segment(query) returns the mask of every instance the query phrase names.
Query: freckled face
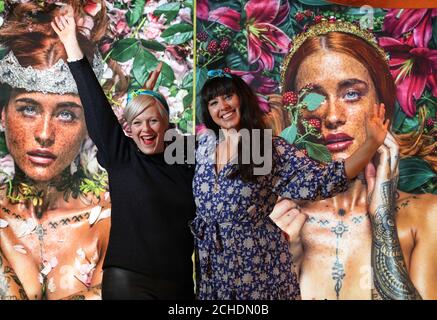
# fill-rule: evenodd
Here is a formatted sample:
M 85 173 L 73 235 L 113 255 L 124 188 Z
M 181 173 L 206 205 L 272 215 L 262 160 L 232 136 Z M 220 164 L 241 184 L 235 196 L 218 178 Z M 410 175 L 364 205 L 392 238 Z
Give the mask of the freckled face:
M 237 94 L 233 93 L 219 96 L 212 99 L 208 102 L 208 110 L 213 120 L 220 128 L 225 129 L 233 129 L 238 130 L 240 126 L 241 116 L 240 100 Z
M 299 67 L 296 79 L 296 89 L 299 90 L 309 83 L 314 84 L 314 92 L 324 95 L 326 99 L 318 109 L 312 112 L 304 111 L 305 119 L 316 118 L 321 121 L 321 133 L 326 144 L 334 159 L 344 159 L 348 157 L 362 145 L 366 139 L 365 126 L 366 116 L 372 112 L 374 103 L 378 103 L 378 99 L 374 84 L 367 69 L 356 59 L 343 53 L 320 51 L 307 57 Z
M 16 164 L 28 177 L 37 182 L 48 182 L 59 175 L 74 159 L 78 155 L 81 145 L 87 134 L 83 110 L 80 99 L 77 95 L 67 95 L 45 94 L 37 92 L 24 92 L 16 93 L 12 92 L 8 105 L 2 111 L 2 124 L 5 129 L 6 144 Z

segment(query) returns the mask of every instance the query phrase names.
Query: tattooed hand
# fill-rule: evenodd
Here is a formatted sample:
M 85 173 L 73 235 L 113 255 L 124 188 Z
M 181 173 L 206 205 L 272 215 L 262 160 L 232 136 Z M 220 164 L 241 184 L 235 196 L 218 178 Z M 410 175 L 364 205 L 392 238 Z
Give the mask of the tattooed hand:
M 383 144 L 378 150 L 380 157 L 376 172 L 368 167 L 366 171 L 366 179 L 368 180 L 369 200 L 369 213 L 372 224 L 372 263 L 374 278 L 375 291 L 373 297 L 385 299 L 404 299 L 408 300 L 421 299 L 419 294 L 410 280 L 400 245 L 395 220 L 395 200 L 397 192 L 397 183 L 399 175 L 399 148 L 394 138 L 388 133 Z
M 376 208 L 383 204 L 385 199 L 390 200 L 390 206 L 395 206 L 395 198 L 397 187 L 397 183 L 399 175 L 399 148 L 393 136 L 389 133 L 387 133 L 384 143 L 378 148 L 377 152 L 379 156 L 378 165 L 375 172 L 375 166 L 370 162 L 365 171 L 368 190 L 368 198 L 369 212 L 371 215 L 376 213 Z M 384 198 L 383 190 L 383 186 L 390 181 L 390 191 L 389 198 Z
M 270 216 L 270 217 L 284 233 L 289 241 L 289 248 L 292 258 L 293 265 L 292 268 L 299 278 L 301 264 L 303 259 L 303 249 L 301 235 L 301 230 L 307 218 L 305 214 L 301 213 L 299 206 L 291 200 L 285 199 L 280 199 L 276 204 Z

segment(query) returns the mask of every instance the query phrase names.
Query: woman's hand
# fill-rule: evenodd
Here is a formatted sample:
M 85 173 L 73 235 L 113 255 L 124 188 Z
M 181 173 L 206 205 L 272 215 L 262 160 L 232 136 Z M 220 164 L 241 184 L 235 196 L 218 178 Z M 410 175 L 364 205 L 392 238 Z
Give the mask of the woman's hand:
M 162 69 L 163 64 L 161 61 L 157 66 L 155 70 L 149 74 L 149 76 L 143 87 L 143 89 L 149 90 L 153 90 L 155 86 L 159 76 Z
M 55 32 L 59 37 L 64 46 L 68 56 L 69 61 L 79 60 L 83 58 L 83 54 L 78 43 L 77 37 L 76 22 L 73 13 L 72 9 L 67 8 L 64 10 L 64 14 L 61 14 L 55 17 L 51 24 L 51 25 Z
M 366 170 L 366 178 L 368 189 L 369 212 L 371 216 L 375 215 L 377 208 L 383 206 L 388 206 L 394 209 L 395 203 L 395 195 L 397 188 L 397 184 L 399 176 L 399 147 L 394 137 L 388 132 L 383 143 L 378 149 L 377 152 L 379 156 L 378 166 L 377 164 L 376 173 L 372 163 Z
M 301 231 L 304 224 L 306 222 L 307 216 L 301 212 L 299 206 L 291 200 L 285 199 L 280 199 L 276 204 L 270 216 L 270 217 L 285 234 L 289 242 L 289 248 L 292 258 L 292 270 L 295 271 L 298 276 L 300 275 L 300 269 L 304 254 L 301 236 Z

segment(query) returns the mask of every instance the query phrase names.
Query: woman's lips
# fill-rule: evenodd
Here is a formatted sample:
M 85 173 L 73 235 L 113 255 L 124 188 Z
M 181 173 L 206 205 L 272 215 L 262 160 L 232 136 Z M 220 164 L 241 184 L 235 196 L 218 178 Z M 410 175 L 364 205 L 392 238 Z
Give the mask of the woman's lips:
M 221 116 L 222 119 L 226 121 L 233 117 L 235 113 L 235 111 L 233 110 L 230 111 L 225 113 Z
M 326 146 L 330 152 L 338 152 L 346 150 L 353 142 L 354 139 L 348 135 L 346 134 L 341 133 L 337 134 L 330 134 L 326 136 L 324 140 Z
M 42 150 L 38 149 L 39 150 L 33 150 L 27 153 L 29 159 L 32 163 L 36 165 L 47 166 L 51 164 L 55 161 L 57 157 L 52 153 L 46 150 Z
M 143 137 L 142 140 L 145 145 L 149 145 L 153 144 L 156 137 L 152 137 L 148 138 Z

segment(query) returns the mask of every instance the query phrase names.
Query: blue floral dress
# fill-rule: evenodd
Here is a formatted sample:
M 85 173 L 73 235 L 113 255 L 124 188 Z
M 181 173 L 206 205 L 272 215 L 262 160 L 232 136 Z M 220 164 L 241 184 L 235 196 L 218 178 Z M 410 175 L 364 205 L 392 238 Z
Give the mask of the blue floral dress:
M 206 135 L 200 140 L 196 155 L 196 167 L 193 185 L 196 207 L 196 217 L 191 224 L 191 229 L 195 237 L 197 286 L 197 299 L 297 299 L 300 295 L 297 276 L 291 270 L 291 258 L 287 241 L 279 228 L 272 221 L 269 216 L 276 203 L 278 196 L 294 199 L 313 200 L 319 198 L 327 198 L 347 189 L 348 184 L 343 161 L 333 162 L 325 166 L 312 161 L 301 152 L 281 138 L 273 137 L 273 161 L 274 165 L 270 174 L 261 177 L 255 182 L 243 182 L 240 178 L 232 179 L 226 177 L 237 168 L 235 163 L 227 163 L 217 176 L 213 157 L 217 144 L 216 138 Z

